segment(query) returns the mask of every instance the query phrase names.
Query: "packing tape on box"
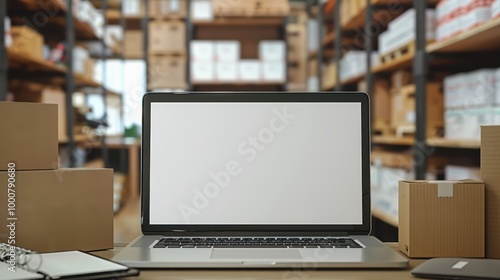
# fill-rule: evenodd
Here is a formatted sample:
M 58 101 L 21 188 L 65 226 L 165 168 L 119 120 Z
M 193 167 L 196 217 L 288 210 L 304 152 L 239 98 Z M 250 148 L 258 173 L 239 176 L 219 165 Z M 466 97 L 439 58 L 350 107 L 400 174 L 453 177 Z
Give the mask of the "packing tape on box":
M 427 183 L 432 184 L 437 184 L 438 186 L 438 197 L 441 198 L 445 197 L 452 198 L 453 196 L 453 188 L 454 184 L 459 183 L 459 181 L 430 181 Z

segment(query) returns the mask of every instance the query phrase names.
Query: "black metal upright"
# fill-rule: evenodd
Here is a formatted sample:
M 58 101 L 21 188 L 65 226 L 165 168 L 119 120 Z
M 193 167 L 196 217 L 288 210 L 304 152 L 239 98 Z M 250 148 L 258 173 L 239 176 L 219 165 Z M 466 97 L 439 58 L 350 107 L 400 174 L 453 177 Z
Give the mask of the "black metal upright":
M 143 43 L 143 49 L 145 66 L 146 78 L 146 87 L 149 91 L 149 62 L 148 53 L 149 43 L 148 45 L 149 39 L 148 25 L 149 23 L 149 1 L 144 1 L 144 8 L 145 8 L 143 17 L 142 21 Z
M 7 5 L 7 1 L 0 1 L 0 41 L 0 101 L 5 101 L 7 98 L 7 94 L 8 88 L 7 84 L 8 78 L 7 80 L 8 70 L 8 60 L 7 53 L 5 45 L 5 35 L 4 37 L 5 24 Z
M 69 167 L 75 167 L 76 163 L 75 152 L 74 131 L 74 114 L 73 109 L 72 98 L 75 88 L 75 84 L 73 72 L 73 51 L 75 43 L 75 25 L 72 10 L 73 12 L 73 4 L 71 0 L 67 1 L 66 0 L 67 10 L 65 14 L 66 30 L 66 61 L 67 65 L 66 78 L 66 101 L 67 133 L 68 139 L 67 148 L 69 159 Z
M 340 80 L 340 62 L 342 51 L 342 29 L 340 21 L 340 9 L 342 4 L 342 0 L 336 0 L 335 9 L 334 13 L 335 11 L 334 19 L 335 17 L 334 32 L 334 61 L 337 68 L 336 75 L 336 79 L 335 90 L 339 91 L 343 89 L 342 88 Z
M 323 21 L 324 23 L 323 14 L 323 4 L 321 0 L 317 0 L 318 10 L 317 18 L 318 26 L 318 36 L 317 57 L 317 72 L 319 89 L 321 90 L 323 85 L 322 76 L 323 53 Z
M 103 15 L 103 32 L 102 37 L 100 41 L 101 45 L 101 53 L 102 73 L 101 92 L 103 104 L 103 114 L 102 119 L 108 123 L 107 108 L 107 92 L 105 87 L 106 75 L 106 62 L 107 50 L 105 42 L 106 35 L 107 29 L 107 18 L 106 14 L 107 10 L 107 0 L 101 0 L 101 8 Z M 108 150 L 106 142 L 106 132 L 104 130 L 101 140 L 101 154 L 105 167 L 109 166 L 108 154 Z
M 427 171 L 428 159 L 426 153 L 427 149 L 426 140 L 426 84 L 428 69 L 428 57 L 426 53 L 426 15 L 427 1 L 413 0 L 413 4 L 416 11 L 416 47 L 413 65 L 414 80 L 416 87 L 416 130 L 415 141 L 416 145 L 414 151 L 415 173 L 416 179 L 424 179 Z

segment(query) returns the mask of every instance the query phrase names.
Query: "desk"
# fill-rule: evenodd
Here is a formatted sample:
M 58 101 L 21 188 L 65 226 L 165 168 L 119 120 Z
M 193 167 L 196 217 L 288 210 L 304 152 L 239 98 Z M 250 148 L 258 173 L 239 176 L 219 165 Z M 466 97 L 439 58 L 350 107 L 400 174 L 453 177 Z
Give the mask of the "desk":
M 309 280 L 320 279 L 325 280 L 330 279 L 355 280 L 359 279 L 388 280 L 394 279 L 395 280 L 416 279 L 409 273 L 412 269 L 423 262 L 425 260 L 410 260 L 409 268 L 403 269 L 356 269 L 326 269 L 302 271 L 292 269 L 262 270 L 257 269 L 237 270 L 232 269 L 230 270 L 175 270 L 171 269 L 159 270 L 142 270 L 139 277 L 129 279 L 148 280 L 173 279 L 178 280 L 183 280 L 194 279 L 198 280 L 207 279 L 215 280 L 220 279 L 243 279 L 247 280 L 254 279 L 271 279 L 294 280 Z M 93 252 L 93 254 L 110 259 L 122 249 L 126 244 L 115 244 L 115 249 L 106 251 Z M 393 243 L 387 245 L 397 250 L 397 244 Z

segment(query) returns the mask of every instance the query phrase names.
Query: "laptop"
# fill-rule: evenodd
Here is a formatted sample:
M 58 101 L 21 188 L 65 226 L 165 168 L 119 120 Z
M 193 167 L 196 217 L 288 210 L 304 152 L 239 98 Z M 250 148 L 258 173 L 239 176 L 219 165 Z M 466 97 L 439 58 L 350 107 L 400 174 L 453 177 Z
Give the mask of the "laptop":
M 296 267 L 341 268 L 359 267 L 370 268 L 399 268 L 407 266 L 409 260 L 370 235 L 371 224 L 370 195 L 370 113 L 368 96 L 364 93 L 162 93 L 146 93 L 143 100 L 142 179 L 141 224 L 143 234 L 118 253 L 113 260 L 138 268 L 289 268 Z

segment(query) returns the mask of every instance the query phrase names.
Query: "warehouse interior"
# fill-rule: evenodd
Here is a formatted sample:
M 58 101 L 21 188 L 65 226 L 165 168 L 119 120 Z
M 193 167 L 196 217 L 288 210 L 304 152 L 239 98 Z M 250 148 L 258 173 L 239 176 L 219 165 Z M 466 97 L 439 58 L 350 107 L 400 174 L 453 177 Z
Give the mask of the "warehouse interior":
M 114 242 L 128 243 L 140 234 L 140 179 L 142 96 L 148 91 L 202 91 L 297 92 L 364 91 L 370 95 L 372 141 L 371 168 L 373 235 L 384 241 L 398 241 L 398 181 L 418 179 L 439 180 L 480 179 L 480 125 L 500 123 L 500 0 L 477 1 L 428 0 L 424 1 L 397 0 L 231 0 L 10 0 L 0 2 L 0 29 L 6 31 L 0 38 L 0 101 L 30 102 L 58 104 L 58 167 L 109 168 L 114 169 Z

